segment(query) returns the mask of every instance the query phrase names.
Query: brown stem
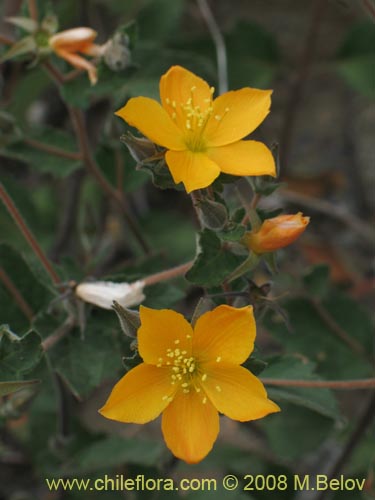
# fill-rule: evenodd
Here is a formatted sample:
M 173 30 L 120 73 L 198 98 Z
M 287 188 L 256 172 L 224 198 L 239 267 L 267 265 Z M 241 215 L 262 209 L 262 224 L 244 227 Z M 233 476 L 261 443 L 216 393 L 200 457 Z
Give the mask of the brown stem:
M 141 280 L 144 281 L 146 286 L 152 285 L 159 282 L 164 281 L 178 277 L 184 275 L 191 267 L 194 261 L 190 261 L 186 263 L 170 269 L 153 274 Z
M 333 333 L 344 343 L 352 350 L 363 357 L 366 357 L 366 353 L 362 345 L 358 341 L 353 338 L 344 330 L 341 327 L 322 304 L 317 300 L 311 297 L 307 297 L 309 301 L 322 321 L 328 326 L 329 330 Z
M 280 151 L 281 169 L 283 177 L 285 177 L 287 169 L 296 121 L 297 113 L 299 107 L 315 52 L 317 43 L 317 37 L 327 0 L 315 0 L 310 23 L 302 51 L 298 71 L 294 81 L 290 87 L 289 98 L 285 108 L 284 122 L 282 127 L 280 139 Z
M 34 312 L 33 311 L 11 279 L 2 267 L 0 267 L 0 278 L 4 285 L 13 297 L 19 308 L 23 312 L 27 319 L 31 321 L 34 316 Z
M 14 44 L 14 42 L 13 40 L 9 38 L 4 35 L 0 34 L 0 43 L 10 46 Z
M 74 160 L 78 160 L 82 159 L 82 155 L 78 152 L 72 152 L 52 146 L 43 143 L 33 139 L 25 137 L 23 140 L 24 142 L 34 148 L 52 155 L 57 156 L 68 159 Z
M 280 196 L 286 201 L 302 205 L 325 214 L 338 220 L 349 227 L 369 243 L 373 245 L 375 241 L 374 229 L 358 218 L 351 212 L 339 206 L 325 200 L 318 199 L 308 195 L 287 190 L 280 191 Z
M 67 105 L 76 134 L 83 162 L 85 166 L 90 173 L 96 180 L 106 194 L 117 203 L 121 209 L 129 227 L 145 253 L 149 253 L 150 249 L 136 221 L 129 212 L 127 205 L 121 193 L 114 188 L 102 174 L 92 155 L 90 146 L 82 113 L 80 110 Z M 45 61 L 44 67 L 59 87 L 63 85 L 65 81 L 64 77 L 56 67 L 48 61 Z
M 60 283 L 60 279 L 32 233 L 28 227 L 13 201 L 7 192 L 2 184 L 0 184 L 0 197 L 2 200 L 9 213 L 27 241 L 35 254 L 38 258 L 46 271 L 49 275 L 55 284 Z
M 107 180 L 102 174 L 95 161 L 91 153 L 91 150 L 85 128 L 82 112 L 80 110 L 73 108 L 69 109 L 72 119 L 85 166 L 91 174 L 96 180 L 103 190 L 110 198 L 114 199 L 121 209 L 126 221 L 145 253 L 149 253 L 149 248 L 147 243 L 143 236 L 141 231 L 138 225 L 129 212 L 124 199 L 120 192 L 113 188 Z
M 373 4 L 372 4 L 370 0 L 362 0 L 362 2 L 363 6 L 370 16 L 375 20 L 375 8 Z
M 367 402 L 354 430 L 345 446 L 333 465 L 331 471 L 328 475 L 329 478 L 338 478 L 345 465 L 364 436 L 367 430 L 375 418 L 375 393 L 373 393 Z M 330 496 L 330 489 L 322 491 L 316 500 L 323 500 Z
M 76 320 L 74 316 L 68 316 L 65 322 L 58 328 L 49 336 L 44 339 L 41 344 L 44 351 L 48 351 L 50 349 L 70 332 L 74 328 L 76 324 Z
M 37 4 L 36 0 L 28 0 L 28 8 L 31 19 L 32 19 L 37 22 L 38 22 L 38 11 Z
M 271 378 L 261 378 L 261 380 L 265 385 L 285 387 L 293 387 L 316 388 L 329 388 L 341 390 L 371 389 L 375 388 L 375 378 L 368 379 L 332 381 L 304 380 L 275 379 Z

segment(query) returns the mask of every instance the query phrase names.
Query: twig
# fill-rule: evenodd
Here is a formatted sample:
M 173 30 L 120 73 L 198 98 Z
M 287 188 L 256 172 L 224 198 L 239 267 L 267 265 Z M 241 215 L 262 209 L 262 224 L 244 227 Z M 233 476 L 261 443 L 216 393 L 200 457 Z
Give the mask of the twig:
M 0 197 L 2 200 L 9 213 L 27 241 L 35 254 L 38 258 L 46 271 L 49 275 L 55 284 L 62 282 L 57 274 L 32 233 L 28 227 L 13 201 L 9 194 L 6 191 L 3 185 L 0 182 Z
M 335 320 L 322 304 L 317 300 L 311 297 L 306 297 L 309 301 L 322 321 L 328 326 L 329 330 L 352 350 L 363 357 L 367 358 L 365 350 L 361 344 L 355 339 L 349 336 L 341 327 Z
M 77 138 L 83 158 L 83 161 L 88 170 L 96 180 L 103 190 L 110 198 L 115 200 L 121 209 L 126 221 L 145 253 L 149 253 L 149 248 L 138 225 L 129 212 L 122 194 L 114 188 L 111 185 L 102 174 L 95 161 L 92 155 L 85 128 L 82 112 L 80 110 L 73 108 L 69 108 L 77 136 Z
M 297 115 L 297 111 L 301 101 L 302 96 L 316 48 L 317 42 L 317 37 L 323 15 L 324 9 L 327 4 L 327 0 L 315 0 L 315 2 L 310 22 L 300 60 L 298 72 L 293 83 L 290 86 L 289 98 L 285 108 L 284 122 L 281 130 L 280 143 L 280 156 L 282 177 L 285 177 L 287 170 L 293 136 L 295 128 L 295 123 Z
M 76 325 L 76 320 L 74 316 L 69 315 L 63 324 L 58 328 L 49 336 L 44 339 L 41 344 L 43 350 L 48 351 L 71 331 Z
M 136 221 L 129 212 L 127 205 L 121 193 L 111 186 L 111 185 L 102 174 L 92 155 L 90 146 L 85 127 L 83 116 L 81 111 L 66 104 L 77 136 L 77 140 L 84 165 L 90 173 L 96 180 L 104 192 L 119 205 L 126 220 L 131 230 L 145 253 L 149 253 L 149 247 Z M 49 61 L 45 61 L 44 67 L 60 88 L 64 83 L 64 76 Z
M 338 220 L 349 227 L 369 243 L 373 245 L 375 241 L 375 234 L 372 228 L 367 224 L 361 220 L 352 213 L 338 205 L 336 205 L 325 200 L 318 199 L 308 195 L 287 190 L 280 190 L 279 194 L 285 201 L 300 204 L 325 214 Z
M 189 261 L 189 262 L 161 272 L 153 274 L 141 280 L 145 282 L 146 286 L 152 285 L 159 282 L 164 281 L 178 277 L 183 275 L 189 270 L 193 263 L 193 261 Z
M 370 0 L 362 0 L 362 4 L 365 9 L 371 17 L 375 20 L 375 7 L 371 2 Z
M 28 0 L 28 8 L 31 19 L 32 19 L 36 22 L 38 22 L 38 9 L 36 0 Z
M 25 137 L 22 141 L 34 148 L 52 155 L 72 160 L 78 160 L 82 159 L 82 155 L 78 152 L 71 152 L 57 147 L 51 146 L 30 138 Z
M 375 417 L 375 393 L 373 393 L 367 403 L 350 438 L 333 465 L 332 470 L 328 475 L 329 478 L 337 478 L 352 455 L 354 451 L 364 436 L 368 428 L 371 424 Z M 318 500 L 324 500 L 331 492 L 329 489 L 321 492 L 317 499 Z
M 0 34 L 0 43 L 10 46 L 13 45 L 14 41 L 13 40 L 9 38 L 4 35 Z
M 266 385 L 278 386 L 283 387 L 293 387 L 316 388 L 329 388 L 341 390 L 348 390 L 371 389 L 375 388 L 375 378 L 368 379 L 350 380 L 321 381 L 319 380 L 297 380 L 281 379 L 265 378 L 261 378 L 261 381 Z
M 60 255 L 69 244 L 73 233 L 76 227 L 76 218 L 82 185 L 82 182 L 86 173 L 85 169 L 82 168 L 77 170 L 70 175 L 67 180 L 64 192 L 64 205 L 61 211 L 61 217 L 54 244 L 49 254 L 52 261 L 58 261 L 60 256 Z
M 228 91 L 228 79 L 227 58 L 225 42 L 224 38 L 215 19 L 207 1 L 208 0 L 197 0 L 197 4 L 206 23 L 213 41 L 216 49 L 218 73 L 219 94 L 222 94 Z
M 13 297 L 19 308 L 23 312 L 27 319 L 31 321 L 34 316 L 34 313 L 30 306 L 26 301 L 16 286 L 8 275 L 2 267 L 0 267 L 0 278 L 4 285 Z

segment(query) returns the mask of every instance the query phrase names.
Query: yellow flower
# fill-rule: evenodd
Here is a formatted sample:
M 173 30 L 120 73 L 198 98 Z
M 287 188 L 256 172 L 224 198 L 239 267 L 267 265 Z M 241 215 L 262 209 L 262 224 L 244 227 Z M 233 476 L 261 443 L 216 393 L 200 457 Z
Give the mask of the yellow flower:
M 295 241 L 305 230 L 310 221 L 309 217 L 303 216 L 301 212 L 296 214 L 280 215 L 274 218 L 266 219 L 262 224 L 259 230 L 246 233 L 244 237 L 244 242 L 248 248 L 259 254 L 271 252 L 289 245 Z
M 49 44 L 50 46 L 58 56 L 64 59 L 77 69 L 81 69 L 87 71 L 91 84 L 95 84 L 97 81 L 97 71 L 95 65 L 77 53 L 93 56 L 101 55 L 101 47 L 93 43 L 93 42 L 97 36 L 97 32 L 90 28 L 84 27 L 79 27 L 60 32 L 52 36 L 49 40 Z
M 122 422 L 143 424 L 156 418 L 162 413 L 162 431 L 167 445 L 175 456 L 189 463 L 199 462 L 210 452 L 219 432 L 219 411 L 230 418 L 240 421 L 254 420 L 280 410 L 278 406 L 268 399 L 264 386 L 253 374 L 240 365 L 245 361 L 253 350 L 256 328 L 251 306 L 238 308 L 222 305 L 200 316 L 193 329 L 181 314 L 171 310 L 155 310 L 140 306 L 141 327 L 138 331 L 139 353 L 144 362 L 131 370 L 116 384 L 105 405 L 99 412 L 105 417 Z
M 213 90 L 205 81 L 181 66 L 173 66 L 161 77 L 160 84 L 161 105 L 155 100 L 144 97 L 131 98 L 116 114 L 138 129 L 153 142 L 167 149 L 165 158 L 175 183 L 183 182 L 187 192 L 209 186 L 221 172 L 238 176 L 259 175 L 275 175 L 275 163 L 270 150 L 262 143 L 255 141 L 241 140 L 258 127 L 269 112 L 271 91 L 248 88 L 228 92 L 213 100 Z

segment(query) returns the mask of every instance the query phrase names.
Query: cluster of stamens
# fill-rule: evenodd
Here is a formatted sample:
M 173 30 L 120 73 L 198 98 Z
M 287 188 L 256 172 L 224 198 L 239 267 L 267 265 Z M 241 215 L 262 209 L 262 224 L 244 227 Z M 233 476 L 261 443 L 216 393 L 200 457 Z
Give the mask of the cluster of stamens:
M 167 366 L 171 367 L 171 385 L 178 385 L 184 394 L 188 394 L 191 390 L 195 390 L 198 394 L 202 391 L 200 385 L 206 381 L 208 376 L 207 373 L 202 373 L 193 356 L 188 356 L 188 351 L 179 349 L 180 340 L 176 339 L 174 343 L 176 347 L 172 348 L 167 348 L 166 353 L 166 358 L 159 357 L 157 367 Z M 173 397 L 166 395 L 161 398 L 165 401 L 171 402 Z M 202 399 L 203 404 L 207 403 L 207 398 L 205 395 Z M 221 393 L 221 387 L 217 385 L 216 390 Z M 217 357 L 215 362 L 220 362 L 222 357 Z M 191 339 L 191 335 L 187 335 L 187 339 Z

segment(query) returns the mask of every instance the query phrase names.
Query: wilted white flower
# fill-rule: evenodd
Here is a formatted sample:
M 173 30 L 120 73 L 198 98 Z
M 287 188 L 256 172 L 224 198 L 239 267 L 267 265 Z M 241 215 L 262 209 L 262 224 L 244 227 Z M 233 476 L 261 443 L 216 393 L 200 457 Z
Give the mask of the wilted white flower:
M 112 309 L 113 301 L 115 301 L 125 308 L 131 307 L 140 304 L 145 298 L 143 291 L 145 285 L 145 281 L 137 281 L 133 283 L 119 283 L 103 281 L 97 281 L 95 282 L 88 282 L 79 284 L 75 290 L 75 294 L 82 300 L 108 310 Z

